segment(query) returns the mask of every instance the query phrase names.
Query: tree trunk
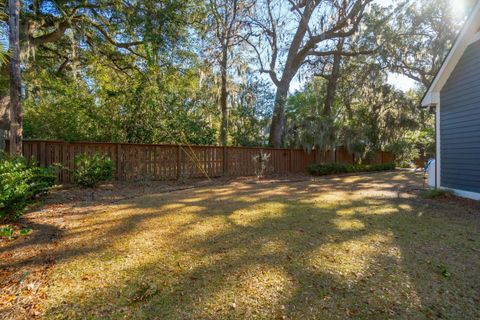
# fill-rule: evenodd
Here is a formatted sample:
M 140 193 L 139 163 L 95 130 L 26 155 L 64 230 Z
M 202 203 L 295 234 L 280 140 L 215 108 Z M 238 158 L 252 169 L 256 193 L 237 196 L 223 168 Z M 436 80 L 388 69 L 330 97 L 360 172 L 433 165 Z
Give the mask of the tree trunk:
M 10 63 L 10 154 L 22 155 L 23 117 L 20 98 L 21 98 L 21 85 L 20 62 L 20 51 L 19 30 L 20 26 L 19 22 L 20 4 L 20 0 L 9 0 L 9 44 L 11 52 Z
M 4 96 L 0 97 L 0 152 L 3 151 L 7 151 L 6 148 L 6 144 L 5 140 L 7 131 L 10 129 L 9 116 L 10 97 L 7 95 L 8 96 Z
M 275 102 L 271 125 L 270 129 L 270 133 L 269 142 L 271 146 L 276 148 L 280 148 L 282 144 L 282 133 L 284 125 L 285 117 L 285 107 L 289 89 L 290 81 L 285 81 L 280 83 L 277 87 Z
M 227 144 L 228 117 L 227 103 L 228 97 L 227 85 L 228 85 L 227 81 L 228 53 L 228 47 L 225 46 L 222 50 L 221 71 L 221 94 L 220 99 L 221 119 L 220 140 L 221 146 L 226 146 Z
M 332 71 L 328 79 L 326 96 L 323 110 L 322 115 L 327 117 L 331 116 L 335 100 L 338 82 L 340 76 L 342 57 L 341 52 L 343 51 L 344 39 L 342 38 L 338 40 L 336 48 L 336 52 L 334 55 L 333 63 L 332 67 Z

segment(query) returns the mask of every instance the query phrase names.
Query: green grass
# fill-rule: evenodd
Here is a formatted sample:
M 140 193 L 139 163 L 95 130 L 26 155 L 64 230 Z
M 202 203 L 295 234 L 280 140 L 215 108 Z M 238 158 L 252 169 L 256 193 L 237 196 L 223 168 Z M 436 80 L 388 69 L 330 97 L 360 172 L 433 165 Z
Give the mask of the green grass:
M 57 265 L 50 271 L 44 319 L 368 319 L 479 318 L 480 266 L 480 219 L 452 206 L 424 200 L 416 196 L 398 192 L 400 186 L 419 183 L 416 177 L 408 173 L 386 173 L 367 176 L 357 176 L 287 184 L 237 184 L 146 196 L 122 202 L 96 213 L 70 218 L 57 253 Z
M 426 199 L 435 199 L 445 197 L 451 197 L 455 195 L 455 194 L 452 190 L 444 189 L 429 189 L 427 190 L 422 192 L 422 197 Z

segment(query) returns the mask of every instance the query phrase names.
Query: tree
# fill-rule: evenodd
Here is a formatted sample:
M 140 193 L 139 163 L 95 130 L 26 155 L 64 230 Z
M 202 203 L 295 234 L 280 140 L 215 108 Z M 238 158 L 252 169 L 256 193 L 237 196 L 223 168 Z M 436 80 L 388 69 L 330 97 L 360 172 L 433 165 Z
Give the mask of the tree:
M 457 16 L 453 13 L 451 1 L 447 0 L 432 1 L 428 0 L 412 1 L 409 5 L 400 7 L 395 18 L 382 29 L 382 36 L 386 38 L 384 49 L 384 58 L 390 66 L 390 70 L 404 75 L 414 80 L 427 89 L 442 64 L 445 57 L 453 43 L 460 28 L 463 23 L 463 17 Z
M 280 147 L 282 140 L 282 132 L 284 124 L 285 105 L 291 82 L 299 70 L 307 61 L 308 57 L 320 54 L 328 49 L 329 42 L 336 39 L 349 37 L 357 32 L 367 6 L 372 0 L 325 1 L 317 0 L 289 1 L 290 7 L 288 13 L 283 6 L 284 1 L 267 0 L 258 2 L 262 6 L 255 11 L 264 14 L 253 18 L 252 23 L 253 28 L 258 30 L 259 39 L 256 43 L 250 42 L 257 56 L 260 67 L 260 72 L 268 74 L 277 89 L 275 100 L 275 104 L 270 131 L 270 145 Z M 269 64 L 264 63 L 265 50 L 265 42 L 267 48 Z M 292 35 L 288 35 L 288 30 L 295 25 Z
M 289 147 L 300 147 L 310 151 L 315 148 L 324 151 L 335 148 L 337 144 L 337 138 L 338 128 L 335 127 L 334 117 L 327 117 L 323 116 L 323 108 L 327 90 L 327 81 L 319 77 L 315 77 L 305 85 L 301 91 L 295 93 L 287 99 L 286 114 L 286 142 Z
M 9 0 L 9 6 L 8 10 L 9 20 L 9 43 L 10 53 L 10 87 L 10 153 L 20 155 L 22 154 L 23 120 L 23 114 L 21 104 L 21 85 L 20 62 L 20 0 Z
M 206 71 L 200 71 L 196 65 L 180 69 L 174 66 L 166 68 L 155 65 L 149 66 L 145 72 L 123 72 L 107 67 L 104 58 L 100 57 L 98 61 L 90 61 L 90 68 L 83 69 L 76 79 L 72 76 L 59 76 L 46 70 L 33 74 L 29 72 L 25 75 L 29 93 L 25 101 L 25 133 L 28 138 L 76 141 L 100 141 L 140 143 L 177 143 L 214 144 L 216 140 L 215 119 L 209 120 L 215 113 L 214 84 L 210 80 L 213 74 Z M 193 64 L 188 59 L 181 64 Z
M 195 9 L 197 0 L 186 1 L 174 0 L 165 1 L 161 6 L 155 1 L 126 2 L 121 0 L 103 1 L 75 1 L 25 0 L 19 10 L 20 18 L 18 32 L 18 59 L 12 55 L 13 65 L 19 65 L 21 57 L 24 73 L 48 70 L 52 74 L 74 78 L 93 61 L 103 58 L 103 63 L 122 73 L 141 72 L 145 70 L 145 65 L 151 61 L 160 64 L 165 61 L 159 61 L 158 56 L 169 50 L 179 53 L 173 47 L 178 43 L 178 39 L 185 36 L 188 32 L 187 20 L 198 14 Z M 9 60 L 0 71 L 0 76 L 3 81 L 0 90 L 0 112 L 9 101 L 5 88 L 9 86 L 19 88 L 19 82 L 9 73 Z M 15 118 L 11 117 L 12 124 L 18 123 L 18 133 L 22 130 L 21 112 L 17 112 Z M 25 85 L 27 96 L 30 84 Z M 7 18 L 2 17 L 2 23 Z M 18 105 L 14 100 L 12 104 Z
M 388 120 L 390 125 L 399 126 L 399 130 L 374 125 L 386 120 L 385 114 L 400 115 L 404 110 L 408 118 L 429 125 L 429 115 L 410 110 L 412 97 L 401 94 L 386 84 L 387 72 L 412 72 L 413 68 L 397 69 L 403 62 L 420 66 L 430 73 L 428 49 L 437 33 L 441 36 L 438 12 L 432 0 L 420 0 L 425 6 L 393 6 L 386 10 L 368 0 L 210 0 L 84 1 L 24 0 L 20 13 L 20 54 L 22 61 L 22 101 L 25 112 L 25 137 L 57 139 L 151 143 L 182 143 L 211 144 L 264 145 L 270 130 L 269 144 L 279 146 L 283 140 L 286 145 L 325 150 L 343 146 L 360 151 L 386 147 L 396 141 L 417 136 L 415 129 L 407 128 L 407 122 L 395 122 L 392 116 Z M 308 79 L 305 88 L 288 100 L 290 85 L 297 75 L 300 82 Z M 10 86 L 8 68 L 2 68 L 0 95 L 6 97 Z M 395 114 L 380 108 L 381 104 L 391 107 Z M 376 91 L 365 91 L 365 84 L 374 87 Z M 415 53 L 423 57 L 420 62 L 413 59 Z M 393 109 L 394 103 L 401 104 L 402 110 Z M 258 69 L 262 74 L 257 77 L 251 74 Z
M 228 70 L 230 66 L 230 56 L 233 50 L 241 41 L 240 32 L 244 24 L 245 17 L 249 12 L 253 5 L 253 1 L 241 0 L 208 0 L 209 25 L 214 30 L 215 38 L 219 51 L 220 52 L 216 54 L 221 76 L 220 95 L 219 101 L 221 114 L 220 139 L 220 144 L 224 146 L 227 144 L 228 116 L 228 111 L 227 107 L 228 101 Z
M 2 74 L 0 72 L 0 100 L 2 96 L 4 98 L 0 102 L 0 152 L 5 150 L 5 141 L 6 133 L 9 129 L 9 102 L 6 100 L 9 100 L 9 94 L 7 93 L 9 88 L 4 84 L 8 82 L 8 75 Z M 0 70 L 8 69 L 7 52 L 4 43 L 0 42 Z M 0 6 L 0 21 L 6 21 L 8 17 L 4 11 L 5 9 L 3 2 Z
M 324 78 L 327 82 L 326 89 L 326 95 L 322 102 L 322 115 L 326 117 L 331 117 L 337 95 L 337 88 L 342 76 L 342 69 L 344 66 L 344 60 L 362 56 L 366 57 L 370 61 L 374 61 L 377 57 L 381 48 L 384 46 L 384 40 L 378 37 L 379 31 L 384 28 L 386 23 L 391 17 L 395 11 L 384 7 L 373 4 L 370 8 L 369 12 L 365 14 L 361 24 L 362 32 L 348 38 L 342 37 L 332 41 L 333 45 L 329 51 L 315 52 L 313 54 L 317 59 L 310 63 L 311 68 L 314 75 Z
M 332 115 L 325 116 L 324 109 L 324 102 L 328 93 L 329 81 L 321 77 L 314 77 L 301 91 L 297 92 L 288 99 L 287 108 L 287 130 L 288 142 L 290 146 L 302 147 L 308 150 L 314 149 L 323 151 L 332 150 L 341 146 L 352 152 L 356 153 L 359 159 L 365 159 L 375 152 L 388 150 L 397 151 L 396 147 L 401 145 L 403 150 L 411 150 L 411 154 L 419 153 L 420 146 L 414 141 L 413 137 L 422 137 L 422 143 L 429 140 L 428 136 L 422 132 L 418 122 L 419 114 L 424 111 L 417 107 L 418 96 L 411 93 L 404 93 L 397 90 L 387 83 L 387 70 L 373 61 L 367 56 L 362 55 L 344 58 L 342 66 L 342 74 L 337 84 L 337 93 L 332 106 Z M 352 86 L 352 83 L 361 83 L 361 86 Z
M 232 103 L 231 114 L 229 119 L 230 133 L 233 144 L 238 146 L 255 147 L 262 147 L 268 145 L 268 138 L 267 133 L 273 107 L 273 103 L 274 93 L 268 80 L 263 80 L 256 77 L 249 77 L 245 83 L 240 84 L 232 96 Z

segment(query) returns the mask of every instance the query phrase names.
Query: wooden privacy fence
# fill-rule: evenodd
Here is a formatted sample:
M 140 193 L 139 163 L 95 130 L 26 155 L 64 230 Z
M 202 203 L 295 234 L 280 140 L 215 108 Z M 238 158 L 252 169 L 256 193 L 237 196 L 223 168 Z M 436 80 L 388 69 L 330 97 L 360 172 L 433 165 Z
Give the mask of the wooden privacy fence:
M 314 163 L 336 162 L 353 164 L 356 160 L 354 155 L 342 149 L 337 150 L 334 155 L 329 152 L 322 154 L 315 152 L 309 153 L 300 149 L 251 148 L 241 147 L 191 146 L 140 144 L 107 143 L 76 142 L 25 140 L 23 146 L 23 154 L 25 158 L 35 161 L 41 166 L 61 165 L 64 169 L 57 169 L 58 183 L 71 183 L 75 156 L 79 154 L 87 154 L 100 153 L 108 155 L 113 160 L 115 171 L 115 179 L 123 181 L 152 180 L 172 180 L 205 177 L 205 172 L 209 177 L 230 176 L 251 176 L 256 174 L 256 164 L 253 158 L 263 152 L 270 155 L 266 172 L 268 174 L 276 174 L 299 173 L 304 172 L 307 166 Z M 394 160 L 391 154 L 383 152 L 379 152 L 371 159 L 370 163 L 390 163 Z

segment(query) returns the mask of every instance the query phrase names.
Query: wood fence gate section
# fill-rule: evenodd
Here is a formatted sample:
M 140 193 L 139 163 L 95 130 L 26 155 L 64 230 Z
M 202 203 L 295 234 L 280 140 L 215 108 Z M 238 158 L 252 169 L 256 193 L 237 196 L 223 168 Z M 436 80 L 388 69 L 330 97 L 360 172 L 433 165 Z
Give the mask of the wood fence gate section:
M 23 144 L 23 154 L 25 158 L 35 161 L 41 166 L 61 165 L 62 169 L 57 169 L 58 183 L 72 183 L 72 173 L 75 168 L 74 160 L 76 155 L 99 153 L 108 155 L 113 160 L 115 171 L 115 179 L 123 181 L 154 180 L 172 180 L 205 177 L 205 173 L 210 177 L 230 176 L 234 177 L 256 175 L 256 165 L 253 158 L 263 152 L 270 155 L 267 168 L 267 174 L 274 174 L 302 173 L 308 165 L 316 163 L 327 163 L 336 162 L 354 164 L 355 156 L 342 149 L 338 149 L 334 154 L 328 153 L 309 152 L 299 149 L 254 148 L 240 147 L 196 146 L 176 145 L 142 144 L 75 142 L 32 140 L 25 140 Z M 377 152 L 369 163 L 390 163 L 395 160 L 391 154 L 383 152 Z

